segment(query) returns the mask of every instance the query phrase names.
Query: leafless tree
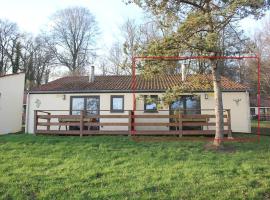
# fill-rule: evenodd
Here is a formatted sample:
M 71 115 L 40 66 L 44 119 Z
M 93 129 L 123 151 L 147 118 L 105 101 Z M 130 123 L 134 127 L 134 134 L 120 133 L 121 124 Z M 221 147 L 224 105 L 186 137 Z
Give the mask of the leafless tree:
M 131 74 L 132 62 L 132 57 L 137 56 L 143 54 L 143 50 L 146 45 L 151 41 L 153 41 L 160 37 L 162 33 L 158 26 L 156 22 L 154 21 L 145 22 L 141 24 L 137 24 L 134 19 L 127 19 L 120 28 L 121 34 L 117 41 L 115 42 L 109 50 L 109 54 L 107 57 L 109 73 L 112 74 Z
M 260 55 L 261 59 L 261 91 L 263 95 L 270 95 L 270 41 L 270 19 L 269 17 L 264 20 L 262 24 L 262 28 L 255 33 L 252 39 L 252 43 L 250 44 L 250 48 L 253 48 L 253 51 Z M 242 71 L 242 73 L 243 81 L 248 84 L 252 89 L 252 90 L 251 94 L 255 96 L 256 96 L 257 92 L 258 76 L 257 64 L 256 60 L 250 60 L 245 63 L 245 67 L 246 69 Z
M 47 38 L 45 36 L 41 35 L 34 37 L 31 35 L 25 35 L 22 43 L 21 60 L 21 71 L 24 71 L 26 74 L 26 84 L 27 88 L 30 88 L 37 85 L 48 82 L 50 71 L 51 69 L 54 65 L 54 56 L 51 52 L 47 42 Z
M 108 63 L 107 69 L 107 73 L 109 74 L 118 75 L 129 74 L 130 72 L 130 67 L 127 63 L 127 59 L 126 56 L 123 51 L 123 45 L 118 41 L 116 42 L 115 42 L 109 50 L 109 54 L 106 59 Z
M 19 42 L 20 38 L 20 34 L 18 30 L 17 24 L 9 21 L 7 20 L 1 20 L 0 18 L 0 74 L 4 74 L 8 72 L 11 68 L 13 66 L 17 65 L 16 60 L 16 48 Z
M 51 31 L 51 50 L 55 56 L 59 64 L 65 66 L 72 72 L 78 71 L 82 71 L 90 62 L 91 58 L 95 57 L 94 45 L 96 37 L 98 34 L 98 30 L 97 23 L 94 16 L 90 12 L 87 8 L 81 7 L 72 7 L 62 10 L 58 11 L 52 16 Z

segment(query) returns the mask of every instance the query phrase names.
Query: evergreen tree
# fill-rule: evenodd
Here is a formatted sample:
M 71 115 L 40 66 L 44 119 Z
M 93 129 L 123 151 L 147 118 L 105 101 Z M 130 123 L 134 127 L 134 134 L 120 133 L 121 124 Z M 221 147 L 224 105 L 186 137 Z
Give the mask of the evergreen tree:
M 263 16 L 264 12 L 268 7 L 268 2 L 261 0 L 162 0 L 158 1 L 154 0 L 129 0 L 128 3 L 135 3 L 162 21 L 174 23 L 172 26 L 176 31 L 159 42 L 156 42 L 147 50 L 146 55 L 173 55 L 188 51 L 190 53 L 195 52 L 199 52 L 204 55 L 212 56 L 214 58 L 207 60 L 212 72 L 215 101 L 216 129 L 214 145 L 220 146 L 223 138 L 224 123 L 223 120 L 223 107 L 221 81 L 221 60 L 215 58 L 223 55 L 224 52 L 222 48 L 223 34 L 224 30 L 230 26 L 234 26 L 240 20 L 248 16 L 253 16 L 257 18 Z M 156 72 L 163 71 L 158 69 L 154 71 Z M 163 20 L 168 18 L 171 20 Z M 173 22 L 181 22 L 178 24 Z

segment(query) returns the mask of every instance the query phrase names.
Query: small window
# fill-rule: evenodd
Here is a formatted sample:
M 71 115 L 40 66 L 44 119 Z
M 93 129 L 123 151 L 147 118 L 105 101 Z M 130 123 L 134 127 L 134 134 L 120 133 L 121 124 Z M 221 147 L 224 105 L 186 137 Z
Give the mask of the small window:
M 145 95 L 144 98 L 144 111 L 147 112 L 157 112 L 157 111 L 158 95 L 151 95 L 149 96 Z
M 111 96 L 111 112 L 124 112 L 124 96 L 119 96 L 113 95 L 115 96 Z

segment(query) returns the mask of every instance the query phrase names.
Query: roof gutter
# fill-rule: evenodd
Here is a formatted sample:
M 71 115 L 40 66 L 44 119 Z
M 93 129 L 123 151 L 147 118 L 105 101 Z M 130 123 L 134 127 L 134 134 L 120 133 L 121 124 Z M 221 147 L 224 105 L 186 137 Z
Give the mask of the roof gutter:
M 77 91 L 72 90 L 68 90 L 66 91 L 30 91 L 29 94 L 57 94 L 78 93 L 131 93 L 134 91 L 128 90 L 75 90 Z M 134 92 L 139 93 L 155 93 L 153 92 L 162 93 L 167 91 L 165 90 L 137 90 Z M 245 89 L 236 89 L 232 90 L 224 90 L 221 92 L 246 92 L 249 90 Z M 190 91 L 194 93 L 195 92 L 201 93 L 206 92 L 215 92 L 212 90 L 200 90 L 196 91 Z
M 28 91 L 27 95 L 26 110 L 26 114 L 25 118 L 26 116 L 25 121 L 25 132 L 28 133 L 28 125 L 29 121 L 28 123 L 29 119 L 28 121 L 29 117 L 29 105 L 30 97 L 29 99 L 30 94 Z

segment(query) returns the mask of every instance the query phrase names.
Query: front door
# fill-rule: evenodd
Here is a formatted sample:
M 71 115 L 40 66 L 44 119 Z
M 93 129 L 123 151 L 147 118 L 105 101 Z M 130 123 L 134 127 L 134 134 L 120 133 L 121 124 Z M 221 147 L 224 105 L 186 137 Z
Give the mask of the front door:
M 179 113 L 186 114 L 199 114 L 201 113 L 200 108 L 200 96 L 196 96 L 187 95 L 183 96 L 180 96 L 178 100 L 174 102 L 170 105 L 170 115 L 178 115 Z M 200 130 L 201 127 L 197 127 L 185 126 L 184 125 L 183 130 L 192 130 L 197 129 L 195 130 Z M 177 126 L 170 126 L 170 130 L 177 130 L 180 128 Z M 173 123 L 178 122 L 178 119 L 172 118 L 171 117 L 170 122 Z

